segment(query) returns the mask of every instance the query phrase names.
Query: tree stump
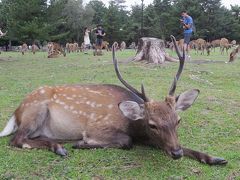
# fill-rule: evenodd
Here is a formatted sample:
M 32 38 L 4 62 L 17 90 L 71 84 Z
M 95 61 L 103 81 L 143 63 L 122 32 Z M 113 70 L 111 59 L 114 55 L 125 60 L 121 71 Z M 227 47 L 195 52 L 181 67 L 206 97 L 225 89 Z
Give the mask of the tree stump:
M 165 44 L 164 41 L 160 39 L 147 37 L 144 37 L 140 39 L 138 43 L 138 49 L 136 55 L 133 59 L 133 61 L 140 61 L 145 60 L 149 63 L 160 64 L 164 63 L 166 61 L 177 62 L 180 60 L 174 59 L 175 58 L 169 56 L 167 52 L 166 54 L 165 48 Z

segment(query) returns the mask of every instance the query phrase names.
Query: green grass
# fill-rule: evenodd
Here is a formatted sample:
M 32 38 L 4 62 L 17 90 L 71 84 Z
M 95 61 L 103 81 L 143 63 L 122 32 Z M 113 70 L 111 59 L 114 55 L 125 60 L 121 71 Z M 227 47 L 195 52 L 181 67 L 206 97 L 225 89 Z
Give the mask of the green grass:
M 225 166 L 209 166 L 187 158 L 179 160 L 173 160 L 161 151 L 150 147 L 135 146 L 130 151 L 115 149 L 80 150 L 73 150 L 70 143 L 65 145 L 69 153 L 68 157 L 62 158 L 49 151 L 43 150 L 30 150 L 8 147 L 9 137 L 0 138 L 0 179 L 90 179 L 96 176 L 108 179 L 220 179 L 240 178 L 240 79 L 240 62 L 238 58 L 233 64 L 218 63 L 186 63 L 185 68 L 177 88 L 177 94 L 191 88 L 198 88 L 201 92 L 199 98 L 188 111 L 181 113 L 182 121 L 179 130 L 179 138 L 182 145 L 217 156 L 223 157 L 230 162 Z M 91 54 L 87 55 L 80 53 L 72 54 L 56 59 L 46 59 L 47 54 L 42 52 L 35 55 L 28 53 L 24 56 L 16 52 L 3 53 L 0 56 L 0 65 L 0 129 L 4 128 L 5 124 L 25 95 L 40 86 L 47 85 L 86 83 L 107 83 L 120 84 L 115 74 L 111 60 L 111 53 L 106 53 L 101 57 L 95 57 Z M 162 66 L 156 66 L 139 63 L 120 63 L 119 65 L 124 78 L 135 87 L 140 88 L 140 84 L 144 83 L 148 96 L 153 99 L 162 100 L 167 92 L 178 67 L 178 63 L 168 63 Z M 192 51 L 192 59 L 198 60 L 207 59 L 225 62 L 228 58 L 227 54 L 222 56 L 217 49 L 211 56 L 197 55 Z M 134 56 L 134 51 L 129 50 L 122 52 L 117 52 L 118 59 L 122 61 Z

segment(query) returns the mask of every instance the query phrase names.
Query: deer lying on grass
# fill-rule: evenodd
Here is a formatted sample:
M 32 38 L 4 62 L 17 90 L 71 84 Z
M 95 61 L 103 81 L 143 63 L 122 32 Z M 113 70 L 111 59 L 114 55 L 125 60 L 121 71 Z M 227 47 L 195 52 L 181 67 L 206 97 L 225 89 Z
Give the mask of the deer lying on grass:
M 184 63 L 185 53 L 181 56 L 176 44 L 175 38 L 171 36 L 180 60 L 179 68 L 168 95 L 163 102 L 149 100 L 145 93 L 143 85 L 140 92 L 125 81 L 120 74 L 115 56 L 115 47 L 113 44 L 113 61 L 115 70 L 118 78 L 126 88 L 116 85 L 109 84 L 89 85 L 70 85 L 50 87 L 42 87 L 34 91 L 25 98 L 16 110 L 4 129 L 0 134 L 0 136 L 6 136 L 15 133 L 9 144 L 20 148 L 46 148 L 62 156 L 67 156 L 67 151 L 57 142 L 66 140 L 76 141 L 72 148 L 80 149 L 101 148 L 115 148 L 130 149 L 135 141 L 145 145 L 150 145 L 163 150 L 174 159 L 178 159 L 183 156 L 187 156 L 210 165 L 219 165 L 228 163 L 225 159 L 210 156 L 204 153 L 198 152 L 181 146 L 178 141 L 177 128 L 180 122 L 180 118 L 176 112 L 183 111 L 191 106 L 199 94 L 199 90 L 195 89 L 189 90 L 183 93 L 178 96 L 174 96 L 177 83 L 183 69 Z
M 65 52 L 59 43 L 51 42 L 49 42 L 47 46 L 48 46 L 48 58 L 55 58 L 59 57 L 59 55 L 63 54 L 64 58 L 66 55 L 66 53 Z

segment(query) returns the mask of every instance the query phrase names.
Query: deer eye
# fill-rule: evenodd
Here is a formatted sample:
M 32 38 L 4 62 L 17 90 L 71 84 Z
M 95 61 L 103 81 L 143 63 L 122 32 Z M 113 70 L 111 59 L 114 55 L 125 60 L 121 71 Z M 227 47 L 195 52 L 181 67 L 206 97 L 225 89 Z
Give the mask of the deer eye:
M 152 124 L 149 124 L 149 127 L 152 129 L 157 129 L 157 126 Z

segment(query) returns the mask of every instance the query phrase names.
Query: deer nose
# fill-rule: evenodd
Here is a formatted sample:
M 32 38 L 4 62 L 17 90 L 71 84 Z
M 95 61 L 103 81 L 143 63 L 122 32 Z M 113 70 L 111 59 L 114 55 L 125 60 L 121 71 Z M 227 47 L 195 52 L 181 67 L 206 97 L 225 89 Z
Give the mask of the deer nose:
M 171 153 L 172 158 L 174 159 L 178 159 L 182 157 L 183 155 L 183 150 L 181 149 L 176 149 L 178 150 L 173 150 Z

